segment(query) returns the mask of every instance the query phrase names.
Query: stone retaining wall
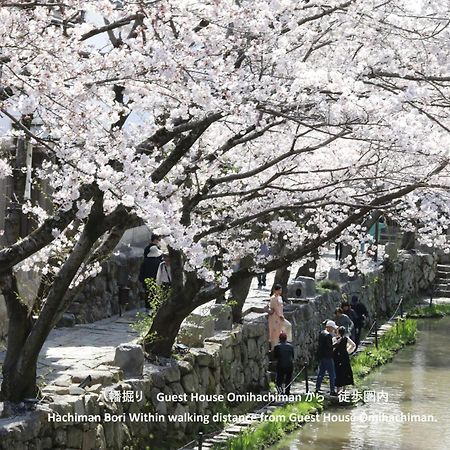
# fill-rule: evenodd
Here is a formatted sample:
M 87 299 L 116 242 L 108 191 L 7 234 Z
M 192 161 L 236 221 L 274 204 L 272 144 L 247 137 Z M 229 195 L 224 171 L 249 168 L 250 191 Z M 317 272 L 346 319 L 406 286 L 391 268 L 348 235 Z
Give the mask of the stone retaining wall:
M 37 410 L 15 418 L 0 420 L 0 449 L 15 450 L 58 448 L 63 449 L 122 449 L 125 445 L 135 442 L 135 448 L 144 448 L 150 434 L 157 437 L 164 443 L 169 438 L 182 438 L 188 433 L 197 431 L 199 423 L 130 421 L 128 413 L 148 412 L 154 416 L 185 413 L 212 414 L 224 406 L 220 403 L 198 401 L 158 402 L 157 397 L 160 393 L 181 395 L 193 393 L 207 394 L 256 392 L 268 389 L 268 341 L 266 316 L 260 315 L 235 326 L 231 331 L 221 331 L 204 341 L 204 348 L 193 348 L 180 360 L 168 360 L 166 366 L 144 365 L 144 378 L 122 381 L 110 386 L 118 391 L 134 391 L 142 394 L 142 398 L 134 402 L 108 402 L 102 396 L 100 382 L 88 392 L 83 393 L 71 386 L 61 387 L 60 394 L 54 391 L 52 404 L 38 406 Z M 361 280 L 350 282 L 343 286 L 343 292 L 359 295 L 372 314 L 392 313 L 400 296 L 416 296 L 421 289 L 426 289 L 434 278 L 436 261 L 432 256 L 402 253 L 396 262 L 383 273 L 379 272 L 368 275 Z M 308 304 L 285 306 L 285 316 L 293 323 L 293 338 L 299 364 L 313 359 L 318 334 L 323 320 L 332 317 L 335 308 L 341 300 L 341 293 L 330 292 L 312 299 Z M 94 422 L 90 423 L 64 422 L 48 422 L 47 417 L 53 411 L 61 415 L 74 414 L 100 415 L 102 419 L 108 412 L 125 418 L 123 422 Z M 120 377 L 120 371 L 112 366 L 111 371 Z M 79 379 L 71 379 L 75 385 Z
M 382 318 L 391 315 L 395 310 L 401 297 L 407 298 L 418 296 L 421 291 L 427 291 L 435 278 L 437 258 L 427 254 L 422 254 L 399 252 L 397 260 L 382 270 L 370 273 L 354 281 L 349 281 L 341 287 L 341 292 L 333 291 L 317 297 L 308 303 L 301 305 L 285 305 L 285 316 L 293 325 L 293 339 L 299 364 L 314 360 L 318 330 L 320 330 L 322 321 L 326 319 L 334 319 L 334 310 L 341 302 L 343 293 L 350 301 L 352 295 L 356 295 L 367 306 L 371 318 L 377 317 Z
M 120 280 L 130 288 L 129 297 L 129 301 L 127 309 L 131 309 L 139 307 L 141 301 L 143 288 L 138 279 L 140 265 L 143 258 L 134 256 L 127 258 L 127 262 L 126 266 L 122 266 L 116 257 L 113 256 L 102 264 L 102 270 L 96 277 L 91 279 L 80 293 L 76 297 L 67 312 L 75 315 L 75 323 L 91 323 L 111 316 L 119 313 L 119 284 Z

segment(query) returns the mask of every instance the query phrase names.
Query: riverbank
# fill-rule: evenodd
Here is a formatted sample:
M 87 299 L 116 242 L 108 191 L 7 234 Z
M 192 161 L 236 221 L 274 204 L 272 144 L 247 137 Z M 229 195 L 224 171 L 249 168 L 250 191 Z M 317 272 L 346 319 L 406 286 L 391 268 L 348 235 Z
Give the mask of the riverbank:
M 213 446 L 213 450 L 261 450 L 284 438 L 285 435 L 305 424 L 318 421 L 319 413 L 335 403 L 328 399 L 320 400 L 320 395 L 309 400 L 286 405 L 276 409 L 268 417 L 255 427 L 251 427 L 225 443 L 220 443 Z M 397 323 L 391 322 L 390 327 L 382 334 L 378 340 L 378 348 L 374 345 L 368 346 L 358 353 L 351 361 L 355 379 L 356 385 L 375 368 L 390 361 L 398 351 L 406 345 L 414 343 L 417 324 L 415 320 L 407 319 Z
M 447 315 L 450 315 L 450 304 L 434 304 L 426 306 L 418 306 L 413 309 L 407 313 L 407 317 L 412 318 L 441 318 Z
M 317 422 L 306 424 L 300 429 L 291 433 L 269 450 L 295 450 L 299 449 L 318 450 L 346 450 L 353 449 L 376 450 L 421 450 L 428 448 L 435 450 L 443 450 L 447 448 L 450 437 L 450 430 L 448 426 L 448 407 L 450 400 L 450 349 L 445 338 L 450 327 L 450 316 L 439 319 L 425 319 L 417 321 L 418 330 L 415 344 L 407 347 L 397 354 L 392 364 L 387 364 L 372 372 L 361 381 L 359 390 L 366 389 L 366 393 L 375 395 L 354 407 L 344 408 L 330 406 Z

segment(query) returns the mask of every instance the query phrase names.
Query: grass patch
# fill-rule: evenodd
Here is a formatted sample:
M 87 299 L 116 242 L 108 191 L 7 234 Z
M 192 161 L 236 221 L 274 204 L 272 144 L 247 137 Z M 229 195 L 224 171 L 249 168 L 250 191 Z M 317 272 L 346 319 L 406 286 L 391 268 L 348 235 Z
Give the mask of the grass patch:
M 416 307 L 407 313 L 407 317 L 414 318 L 441 318 L 446 315 L 450 315 L 450 304 L 433 304 L 430 306 L 420 306 Z
M 218 444 L 213 447 L 214 450 L 224 449 L 225 450 L 260 450 L 280 440 L 285 434 L 290 432 L 299 427 L 303 423 L 300 421 L 292 421 L 290 417 L 296 417 L 315 414 L 321 411 L 323 407 L 316 399 L 309 401 L 303 401 L 291 404 L 275 409 L 271 415 L 273 421 L 266 421 L 262 422 L 255 427 L 250 427 L 242 433 L 222 444 Z
M 335 291 L 339 291 L 340 290 L 340 286 L 338 282 L 331 280 L 325 279 L 327 280 L 323 280 L 316 283 L 316 291 L 320 294 L 326 293 L 335 290 Z
M 382 336 L 378 339 L 378 349 L 374 346 L 368 347 L 351 359 L 351 363 L 354 376 L 356 382 L 366 376 L 374 368 L 384 364 L 391 360 L 396 352 L 401 349 L 404 345 L 414 343 L 417 329 L 417 321 L 410 319 L 401 320 Z

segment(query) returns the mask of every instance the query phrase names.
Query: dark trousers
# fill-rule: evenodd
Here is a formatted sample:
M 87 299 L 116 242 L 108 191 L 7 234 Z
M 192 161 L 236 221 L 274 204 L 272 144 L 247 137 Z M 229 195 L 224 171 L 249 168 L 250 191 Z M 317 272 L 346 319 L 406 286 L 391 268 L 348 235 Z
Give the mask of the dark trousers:
M 288 395 L 290 394 L 290 388 L 289 384 L 291 383 L 293 370 L 293 366 L 290 366 L 286 367 L 277 367 L 276 378 L 276 384 L 279 392 L 283 394 L 283 383 L 285 386 L 284 394 Z
M 259 273 L 261 274 L 257 274 L 258 284 L 258 286 L 265 286 L 266 284 L 266 273 Z
M 316 391 L 320 390 L 321 385 L 326 372 L 328 373 L 330 381 L 330 393 L 335 392 L 335 380 L 336 378 L 334 362 L 333 358 L 322 358 L 319 363 L 319 368 L 317 377 L 316 382 Z
M 356 345 L 359 345 L 360 341 L 361 333 L 363 325 L 364 324 L 355 322 L 354 324 L 355 342 Z

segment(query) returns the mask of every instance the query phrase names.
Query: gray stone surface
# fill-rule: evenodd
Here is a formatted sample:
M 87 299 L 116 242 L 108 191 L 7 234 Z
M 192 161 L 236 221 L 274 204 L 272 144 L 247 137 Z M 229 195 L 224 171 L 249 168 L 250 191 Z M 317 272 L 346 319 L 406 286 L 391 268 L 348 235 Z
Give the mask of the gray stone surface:
M 143 373 L 144 353 L 141 345 L 133 343 L 124 343 L 126 344 L 121 344 L 116 348 L 114 360 L 114 364 L 122 369 L 125 377 L 128 378 L 141 377 Z
M 288 298 L 310 298 L 315 297 L 316 293 L 315 284 L 315 279 L 310 277 L 305 277 L 301 276 L 296 278 L 295 280 L 288 284 Z

